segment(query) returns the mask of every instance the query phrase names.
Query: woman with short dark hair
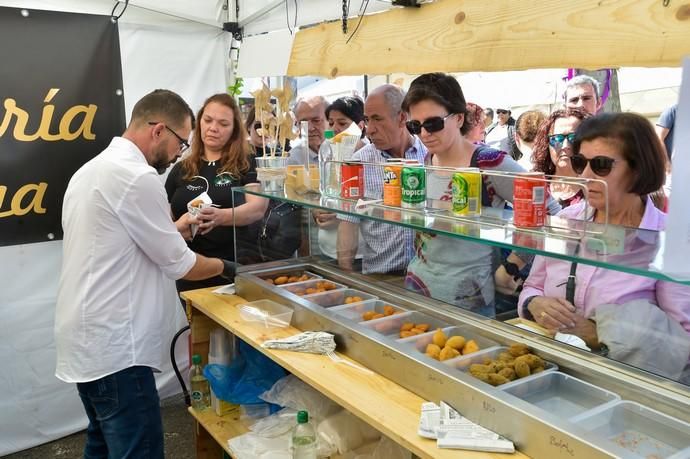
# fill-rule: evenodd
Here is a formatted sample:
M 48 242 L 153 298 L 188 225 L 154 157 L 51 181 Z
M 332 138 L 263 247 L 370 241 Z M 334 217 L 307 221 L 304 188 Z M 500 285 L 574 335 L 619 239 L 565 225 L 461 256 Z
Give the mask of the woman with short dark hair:
M 474 167 L 489 171 L 510 172 L 525 172 L 507 153 L 482 144 L 476 144 L 465 138 L 471 127 L 467 120 L 467 105 L 460 85 L 453 76 L 441 73 L 423 74 L 413 81 L 402 105 L 403 110 L 409 113 L 407 127 L 411 134 L 417 135 L 428 149 L 426 165 L 448 168 L 463 168 Z M 442 301 L 488 316 L 495 316 L 495 293 L 493 277 L 493 260 L 496 255 L 494 247 L 450 237 L 417 232 L 415 243 L 415 256 L 408 265 L 405 281 L 406 288 Z M 475 197 L 469 205 L 501 209 L 513 198 L 513 178 L 502 174 L 483 174 L 481 178 L 481 203 Z M 451 203 L 451 171 L 437 170 L 427 170 L 426 179 L 427 199 L 439 208 Z
M 577 335 L 592 349 L 610 348 L 619 358 L 637 365 L 652 364 L 649 360 L 656 357 L 645 352 L 656 349 L 655 343 L 664 341 L 664 358 L 652 363 L 663 374 L 676 377 L 688 359 L 690 336 L 690 288 L 683 285 L 588 265 L 537 256 L 519 299 L 519 315 L 534 320 L 547 329 Z M 665 159 L 662 146 L 649 121 L 640 115 L 629 113 L 606 113 L 583 121 L 577 129 L 570 161 L 574 172 L 583 178 L 597 179 L 587 183 L 587 200 L 564 209 L 559 216 L 628 228 L 619 242 L 624 246 L 626 255 L 616 262 L 616 254 L 607 254 L 607 261 L 648 267 L 655 253 L 644 253 L 651 246 L 645 239 L 654 236 L 643 230 L 663 230 L 665 225 L 665 214 L 655 207 L 649 195 L 661 187 L 665 176 Z M 581 256 L 598 256 L 591 244 L 580 242 L 577 249 Z M 672 352 L 680 351 L 681 355 L 673 359 Z M 615 228 L 608 233 L 616 234 Z
M 361 131 L 361 139 L 356 146 L 356 150 L 363 147 L 366 143 L 365 134 L 366 130 L 364 120 L 364 102 L 358 97 L 352 96 L 342 97 L 337 99 L 327 107 L 325 113 L 330 127 L 336 135 L 346 130 L 354 122 Z

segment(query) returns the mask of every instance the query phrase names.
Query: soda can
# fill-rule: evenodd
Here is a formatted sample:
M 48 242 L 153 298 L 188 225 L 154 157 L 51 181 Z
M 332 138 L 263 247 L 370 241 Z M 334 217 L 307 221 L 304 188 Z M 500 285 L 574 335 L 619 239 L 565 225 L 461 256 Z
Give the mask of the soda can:
M 364 169 L 363 164 L 356 162 L 349 162 L 341 164 L 341 198 L 352 199 L 359 199 L 363 197 L 364 191 Z
M 531 228 L 544 226 L 546 210 L 546 182 L 544 181 L 545 175 L 539 172 L 529 172 L 520 174 L 514 181 L 514 188 L 513 199 L 514 215 L 513 222 L 516 227 L 520 227 Z
M 405 208 L 424 209 L 426 202 L 426 170 L 422 167 L 406 167 L 402 168 L 401 180 L 402 184 L 401 207 Z
M 453 174 L 451 183 L 452 191 L 452 214 L 465 217 L 475 217 L 481 215 L 481 175 L 478 168 L 467 168 Z
M 383 196 L 383 205 L 401 207 L 402 190 L 401 179 L 403 166 L 402 163 L 393 163 L 384 165 Z

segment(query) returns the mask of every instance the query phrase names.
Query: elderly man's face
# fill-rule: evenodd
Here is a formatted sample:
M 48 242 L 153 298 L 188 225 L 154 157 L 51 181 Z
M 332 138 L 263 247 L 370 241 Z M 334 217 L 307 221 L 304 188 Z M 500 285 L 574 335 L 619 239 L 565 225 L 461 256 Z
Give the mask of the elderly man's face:
M 396 110 L 392 109 L 386 102 L 383 94 L 372 94 L 366 99 L 364 109 L 366 128 L 366 134 L 378 150 L 387 151 L 395 147 L 403 132 L 407 132 L 405 127 L 404 120 L 405 117 L 401 115 L 400 109 Z
M 328 122 L 326 118 L 324 105 L 319 103 L 312 105 L 306 102 L 302 102 L 296 107 L 295 114 L 298 125 L 302 121 L 308 121 L 309 125 L 308 136 L 308 142 L 310 150 L 317 152 L 324 140 L 324 133 L 328 126 Z
M 589 84 L 583 84 L 574 86 L 567 89 L 565 97 L 565 105 L 569 108 L 581 108 L 594 116 L 601 108 L 600 102 L 597 98 L 594 88 Z

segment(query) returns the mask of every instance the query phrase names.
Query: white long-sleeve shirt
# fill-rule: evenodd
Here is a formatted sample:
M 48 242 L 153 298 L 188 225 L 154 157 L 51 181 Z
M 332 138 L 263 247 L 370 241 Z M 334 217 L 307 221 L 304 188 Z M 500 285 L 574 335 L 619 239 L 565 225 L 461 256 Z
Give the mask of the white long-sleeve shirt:
M 127 139 L 116 137 L 105 150 L 78 170 L 71 179 L 64 197 L 62 221 L 64 232 L 62 270 L 56 309 L 55 330 L 57 353 L 56 377 L 67 382 L 89 382 L 135 365 L 149 366 L 158 371 L 162 364 L 164 342 L 160 334 L 160 325 L 167 308 L 176 308 L 178 304 L 164 304 L 166 278 L 177 279 L 182 277 L 195 265 L 196 255 L 187 246 L 172 221 L 166 195 L 157 173 L 147 162 L 141 151 Z

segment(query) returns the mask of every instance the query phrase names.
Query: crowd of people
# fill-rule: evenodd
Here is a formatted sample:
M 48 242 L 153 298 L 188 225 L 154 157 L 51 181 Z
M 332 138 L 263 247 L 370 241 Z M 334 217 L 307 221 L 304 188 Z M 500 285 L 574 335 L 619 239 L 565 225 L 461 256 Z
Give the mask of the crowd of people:
M 237 265 L 288 258 L 310 243 L 344 270 L 358 270 L 369 276 L 398 279 L 409 290 L 485 316 L 495 317 L 498 293 L 513 299 L 513 310 L 547 330 L 579 337 L 589 349 L 678 380 L 689 380 L 687 366 L 690 353 L 690 288 L 679 284 L 522 252 L 503 252 L 487 244 L 432 234 L 400 225 L 321 210 L 308 212 L 293 205 L 245 193 L 232 193 L 233 186 L 258 187 L 255 158 L 263 155 L 270 141 L 251 110 L 246 117 L 233 98 L 224 93 L 210 96 L 195 115 L 179 94 L 157 89 L 136 103 L 126 132 L 73 176 L 65 194 L 63 211 L 64 257 L 56 314 L 57 377 L 76 384 L 90 422 L 86 450 L 89 456 L 125 457 L 131 448 L 148 448 L 151 457 L 163 457 L 158 398 L 152 373 L 161 367 L 160 341 L 150 327 L 164 314 L 165 278 L 175 279 L 179 291 L 229 282 Z M 384 183 L 382 164 L 396 157 L 426 165 L 456 168 L 474 167 L 500 173 L 482 175 L 482 207 L 501 210 L 511 206 L 514 179 L 508 174 L 534 170 L 552 176 L 595 179 L 584 188 L 556 182 L 548 187 L 546 209 L 550 215 L 650 230 L 664 230 L 666 200 L 663 190 L 672 155 L 674 107 L 662 115 L 656 130 L 646 118 L 632 113 L 603 113 L 598 82 L 583 75 L 569 80 L 561 107 L 549 113 L 530 109 L 514 119 L 510 105 L 488 109 L 467 101 L 458 81 L 451 75 L 433 72 L 415 78 L 407 92 L 391 83 L 373 89 L 364 100 L 348 96 L 329 103 L 323 96 L 299 99 L 294 107 L 296 122 L 308 121 L 307 137 L 292 147 L 283 144 L 273 148 L 289 150 L 288 164 L 316 163 L 328 127 L 339 133 L 354 124 L 362 134 L 352 160 L 364 162 L 364 198 L 382 199 Z M 428 199 L 449 200 L 449 187 L 435 187 Z M 202 196 L 213 202 L 192 213 L 189 204 Z M 624 243 L 630 248 L 644 243 L 633 231 Z M 303 223 L 309 219 L 317 230 L 314 235 L 304 234 Z M 163 186 L 157 175 L 173 165 Z M 580 254 L 592 249 L 584 244 L 576 248 Z M 659 358 L 658 348 L 674 347 Z

